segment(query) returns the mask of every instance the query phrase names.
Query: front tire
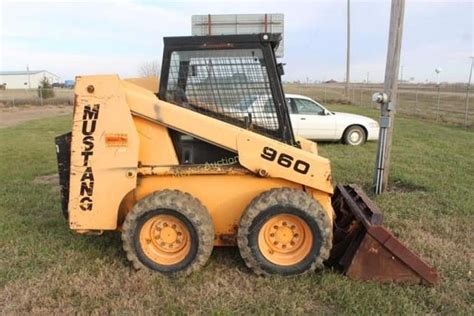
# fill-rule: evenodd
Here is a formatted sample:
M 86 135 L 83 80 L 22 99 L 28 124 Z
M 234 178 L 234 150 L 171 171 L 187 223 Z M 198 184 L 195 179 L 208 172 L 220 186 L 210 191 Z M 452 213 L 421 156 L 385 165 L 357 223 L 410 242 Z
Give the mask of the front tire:
M 360 126 L 354 125 L 349 127 L 345 130 L 345 131 L 342 139 L 343 143 L 348 145 L 355 146 L 361 145 L 365 143 L 367 138 L 367 134 L 366 131 Z
M 189 194 L 174 190 L 163 190 L 151 194 L 137 202 L 124 221 L 122 235 L 123 247 L 129 260 L 135 269 L 148 269 L 165 274 L 182 275 L 187 275 L 201 268 L 207 261 L 213 249 L 214 229 L 211 218 L 206 208 L 195 198 Z
M 242 257 L 249 268 L 259 275 L 269 275 L 273 274 L 288 275 L 302 274 L 322 267 L 323 261 L 327 259 L 332 245 L 332 226 L 322 206 L 305 192 L 301 190 L 287 188 L 271 189 L 261 194 L 252 201 L 242 216 L 238 232 L 237 242 Z

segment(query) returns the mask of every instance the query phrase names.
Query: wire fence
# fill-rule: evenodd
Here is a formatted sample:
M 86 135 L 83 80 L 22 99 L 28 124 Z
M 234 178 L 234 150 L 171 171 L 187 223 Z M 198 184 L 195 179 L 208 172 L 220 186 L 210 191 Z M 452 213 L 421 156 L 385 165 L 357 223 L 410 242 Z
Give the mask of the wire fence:
M 471 92 L 467 98 L 467 84 L 443 84 L 439 85 L 429 84 L 399 84 L 397 112 L 412 117 L 420 118 L 440 123 L 444 123 L 464 126 L 467 128 L 474 128 L 474 92 L 471 85 Z M 285 92 L 302 94 L 312 98 L 324 104 L 349 104 L 378 109 L 380 106 L 372 101 L 372 96 L 375 92 L 379 92 L 383 91 L 383 84 L 351 84 L 349 96 L 345 96 L 345 86 L 341 84 L 285 84 Z
M 40 106 L 47 105 L 72 105 L 74 101 L 74 93 L 72 89 L 62 88 L 54 88 L 50 89 L 12 89 L 0 90 L 0 104 L 6 107 L 28 105 L 36 105 Z
M 397 112 L 409 116 L 428 120 L 439 123 L 444 123 L 463 126 L 470 129 L 474 128 L 474 92 L 471 86 L 471 92 L 467 98 L 467 84 L 443 84 L 439 86 L 432 84 L 403 84 L 399 86 Z M 285 84 L 285 92 L 302 94 L 324 104 L 349 104 L 376 109 L 380 107 L 372 101 L 372 95 L 383 90 L 383 84 L 351 84 L 349 96 L 345 96 L 345 87 L 341 84 Z M 42 105 L 71 105 L 75 102 L 73 89 L 61 88 L 51 89 L 14 89 L 0 90 L 0 106 Z

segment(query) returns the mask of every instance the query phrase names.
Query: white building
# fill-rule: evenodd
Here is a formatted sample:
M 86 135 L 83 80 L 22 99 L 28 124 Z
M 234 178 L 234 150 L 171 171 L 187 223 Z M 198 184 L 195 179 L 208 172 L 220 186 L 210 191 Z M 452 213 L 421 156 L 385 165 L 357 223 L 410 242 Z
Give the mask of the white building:
M 35 89 L 39 87 L 43 78 L 47 78 L 50 84 L 57 83 L 60 81 L 60 77 L 48 71 L 44 70 L 37 70 L 35 71 L 0 71 L 0 86 L 4 86 L 4 89 Z

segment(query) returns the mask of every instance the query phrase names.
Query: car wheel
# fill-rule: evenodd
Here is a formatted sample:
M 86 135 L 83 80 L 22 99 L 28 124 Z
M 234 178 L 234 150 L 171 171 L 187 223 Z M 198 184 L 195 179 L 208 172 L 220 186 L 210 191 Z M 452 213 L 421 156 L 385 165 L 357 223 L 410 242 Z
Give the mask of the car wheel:
M 344 144 L 355 146 L 364 144 L 366 140 L 367 136 L 365 131 L 362 127 L 354 125 L 355 126 L 352 126 L 348 127 L 344 133 L 343 138 L 342 140 Z

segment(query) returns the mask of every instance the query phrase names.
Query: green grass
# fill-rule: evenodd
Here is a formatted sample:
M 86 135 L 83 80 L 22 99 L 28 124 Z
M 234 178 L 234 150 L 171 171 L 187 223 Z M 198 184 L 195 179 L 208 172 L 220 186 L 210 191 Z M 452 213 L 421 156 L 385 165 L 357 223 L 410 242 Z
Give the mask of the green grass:
M 473 314 L 472 268 L 474 213 L 474 162 L 473 133 L 460 128 L 437 125 L 397 116 L 393 147 L 390 191 L 374 199 L 384 212 L 386 224 L 397 235 L 436 267 L 442 276 L 441 284 L 435 288 L 354 281 L 328 270 L 313 274 L 287 278 L 283 277 L 260 278 L 248 271 L 235 248 L 216 249 L 206 267 L 201 271 L 183 279 L 170 279 L 159 275 L 132 271 L 123 254 L 119 234 L 109 232 L 103 236 L 80 236 L 70 232 L 60 212 L 59 194 L 53 185 L 34 180 L 39 177 L 56 173 L 54 136 L 69 130 L 70 120 L 67 116 L 24 123 L 16 127 L 0 129 L 0 313 L 60 313 L 67 312 L 126 313 L 139 312 L 239 314 L 250 313 L 337 314 L 409 314 L 418 313 Z M 366 190 L 370 188 L 375 160 L 376 143 L 369 143 L 357 148 L 334 144 L 319 144 L 320 154 L 331 159 L 335 182 L 361 184 Z M 376 117 L 376 111 L 347 106 L 332 106 L 333 110 L 347 110 Z

